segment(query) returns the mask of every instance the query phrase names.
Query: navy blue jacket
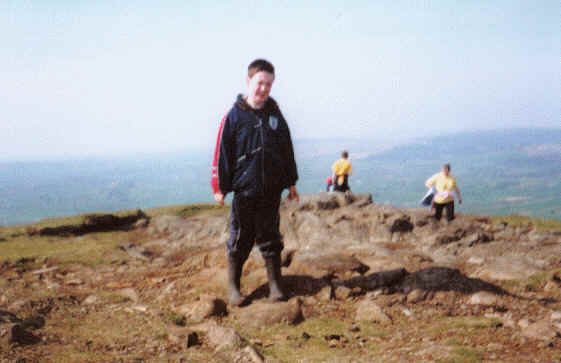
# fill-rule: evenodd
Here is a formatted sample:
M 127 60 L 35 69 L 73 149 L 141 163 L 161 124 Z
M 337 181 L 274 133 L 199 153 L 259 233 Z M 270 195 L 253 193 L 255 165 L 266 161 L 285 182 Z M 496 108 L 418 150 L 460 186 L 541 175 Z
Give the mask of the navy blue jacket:
M 240 94 L 234 105 L 221 122 L 214 155 L 211 184 L 215 193 L 220 192 L 225 195 L 232 191 L 248 197 L 259 197 L 281 192 L 286 188 L 295 184 L 298 178 L 292 143 L 288 126 L 276 102 L 270 96 L 261 110 L 253 110 Z

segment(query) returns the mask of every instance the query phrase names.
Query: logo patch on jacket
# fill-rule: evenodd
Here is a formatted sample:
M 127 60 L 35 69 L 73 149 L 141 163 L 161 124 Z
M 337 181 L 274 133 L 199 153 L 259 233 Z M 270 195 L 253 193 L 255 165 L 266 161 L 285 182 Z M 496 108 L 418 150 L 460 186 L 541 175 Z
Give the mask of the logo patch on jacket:
M 269 118 L 269 124 L 271 128 L 271 129 L 276 130 L 278 126 L 278 118 L 272 115 Z

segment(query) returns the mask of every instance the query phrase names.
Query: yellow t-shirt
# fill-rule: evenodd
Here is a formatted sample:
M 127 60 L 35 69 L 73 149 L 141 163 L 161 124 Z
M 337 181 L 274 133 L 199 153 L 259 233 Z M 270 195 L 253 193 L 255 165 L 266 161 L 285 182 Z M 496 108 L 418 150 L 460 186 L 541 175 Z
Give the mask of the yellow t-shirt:
M 455 177 L 450 175 L 446 176 L 441 172 L 434 175 L 427 180 L 427 185 L 436 187 L 436 193 L 434 198 L 434 202 L 440 204 L 444 204 L 449 202 L 454 201 L 454 196 L 453 192 L 457 189 L 456 181 Z
M 337 176 L 337 184 L 340 185 L 343 183 L 344 179 L 344 175 L 350 175 L 352 172 L 352 164 L 346 159 L 340 158 L 342 159 L 337 160 L 332 166 L 333 173 Z

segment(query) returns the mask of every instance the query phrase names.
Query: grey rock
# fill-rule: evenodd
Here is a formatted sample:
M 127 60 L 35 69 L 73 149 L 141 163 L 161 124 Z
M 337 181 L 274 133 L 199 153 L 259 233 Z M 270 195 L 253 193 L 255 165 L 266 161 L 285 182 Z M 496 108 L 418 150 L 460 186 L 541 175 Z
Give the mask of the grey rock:
M 125 288 L 117 291 L 116 292 L 118 295 L 128 299 L 136 303 L 136 301 L 137 303 L 139 298 L 137 292 L 132 288 Z
M 33 271 L 32 274 L 34 275 L 38 275 L 45 274 L 51 272 L 53 272 L 59 269 L 59 267 L 57 266 L 51 266 L 53 267 L 44 268 L 37 270 Z
M 408 294 L 407 295 L 407 302 L 410 303 L 416 303 L 421 302 L 425 300 L 427 296 L 427 291 L 420 289 L 414 289 Z
M 343 275 L 350 272 L 356 272 L 363 274 L 368 271 L 369 267 L 353 256 L 346 255 L 341 253 L 330 253 L 332 254 L 316 255 L 310 255 L 298 254 L 295 256 L 291 266 L 291 270 L 309 274 L 315 277 L 321 277 L 325 275 L 336 274 Z
M 521 332 L 522 336 L 533 339 L 549 342 L 557 336 L 558 336 L 558 333 L 553 325 L 549 321 L 543 320 L 534 323 L 530 323 L 530 324 L 526 326 L 522 326 L 522 330 Z
M 264 357 L 253 347 L 249 345 L 242 350 L 249 356 L 249 357 L 253 363 L 264 363 L 265 361 Z
M 203 295 L 199 297 L 199 300 L 193 303 L 181 306 L 178 310 L 179 313 L 184 314 L 189 320 L 197 322 L 204 320 L 213 316 L 223 316 L 227 315 L 227 305 L 223 300 L 211 295 Z
M 337 286 L 339 287 L 334 287 L 333 295 L 336 300 L 342 300 L 342 301 L 346 300 L 352 295 L 353 291 L 353 290 L 344 286 Z
M 140 246 L 130 243 L 120 244 L 119 249 L 120 249 L 125 252 L 132 257 L 140 260 L 147 261 L 149 260 L 149 258 L 152 254 L 151 252 L 147 250 Z
M 224 327 L 220 326 L 213 322 L 210 322 L 192 326 L 190 328 L 196 331 L 201 331 L 205 332 L 208 340 L 209 344 L 219 350 L 227 348 L 233 348 L 235 349 L 240 348 L 245 341 L 233 328 Z
M 88 305 L 95 304 L 98 300 L 98 296 L 96 295 L 90 295 L 83 300 L 85 301 L 82 301 L 83 306 L 84 305 Z
M 507 255 L 505 256 L 498 257 L 492 260 L 488 260 L 486 264 L 477 269 L 472 275 L 472 277 L 493 280 L 521 280 L 526 279 L 531 276 L 542 272 L 542 269 L 532 260 L 524 256 L 519 256 Z
M 254 303 L 243 309 L 238 312 L 238 317 L 246 326 L 257 327 L 266 326 L 283 322 L 293 325 L 299 323 L 303 320 L 303 316 L 301 308 L 301 301 L 294 299 L 286 302 L 267 303 Z
M 481 305 L 494 306 L 498 303 L 499 299 L 497 295 L 485 291 L 481 291 L 474 294 L 469 298 L 468 303 L 474 305 Z
M 380 306 L 379 306 L 373 301 L 369 299 L 365 299 L 358 304 L 358 305 L 355 317 L 356 321 L 365 321 L 374 322 L 382 324 L 391 324 L 392 322 L 391 318 L 385 313 Z
M 142 218 L 138 220 L 134 225 L 135 228 L 143 228 L 149 225 L 149 219 L 146 218 Z

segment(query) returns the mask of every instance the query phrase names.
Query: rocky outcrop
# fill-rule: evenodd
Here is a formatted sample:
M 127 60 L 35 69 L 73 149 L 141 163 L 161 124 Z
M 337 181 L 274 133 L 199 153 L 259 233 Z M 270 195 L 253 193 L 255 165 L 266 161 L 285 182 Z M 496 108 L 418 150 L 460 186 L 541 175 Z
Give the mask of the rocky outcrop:
M 119 216 L 111 214 L 91 214 L 84 216 L 84 220 L 81 224 L 73 225 L 63 225 L 55 227 L 32 228 L 28 230 L 28 235 L 53 236 L 83 235 L 88 233 L 114 231 L 117 230 L 127 230 L 132 228 L 141 220 L 145 220 L 148 218 L 142 210 L 138 210 L 133 214 L 128 214 L 124 216 Z
M 491 218 L 460 215 L 452 222 L 434 220 L 427 209 L 402 209 L 374 203 L 370 195 L 347 195 L 336 193 L 303 196 L 300 203 L 283 201 L 280 211 L 285 247 L 282 256 L 283 287 L 288 298 L 284 303 L 268 303 L 267 271 L 256 247 L 244 267 L 241 286 L 249 304 L 237 308 L 225 305 L 227 270 L 224 242 L 227 236 L 228 215 L 225 209 L 188 217 L 162 216 L 135 222 L 130 233 L 118 233 L 97 264 L 70 263 L 67 259 L 28 257 L 0 263 L 0 350 L 9 361 L 43 359 L 57 361 L 55 354 L 65 349 L 110 360 L 180 361 L 185 357 L 196 361 L 247 362 L 312 360 L 351 361 L 459 361 L 458 351 L 468 352 L 481 361 L 552 361 L 561 347 L 561 235 L 537 230 L 532 227 L 492 223 Z M 62 241 L 82 241 L 96 247 L 97 238 L 48 238 L 50 244 Z M 53 329 L 40 329 L 47 321 Z M 320 356 L 309 355 L 323 349 Z

